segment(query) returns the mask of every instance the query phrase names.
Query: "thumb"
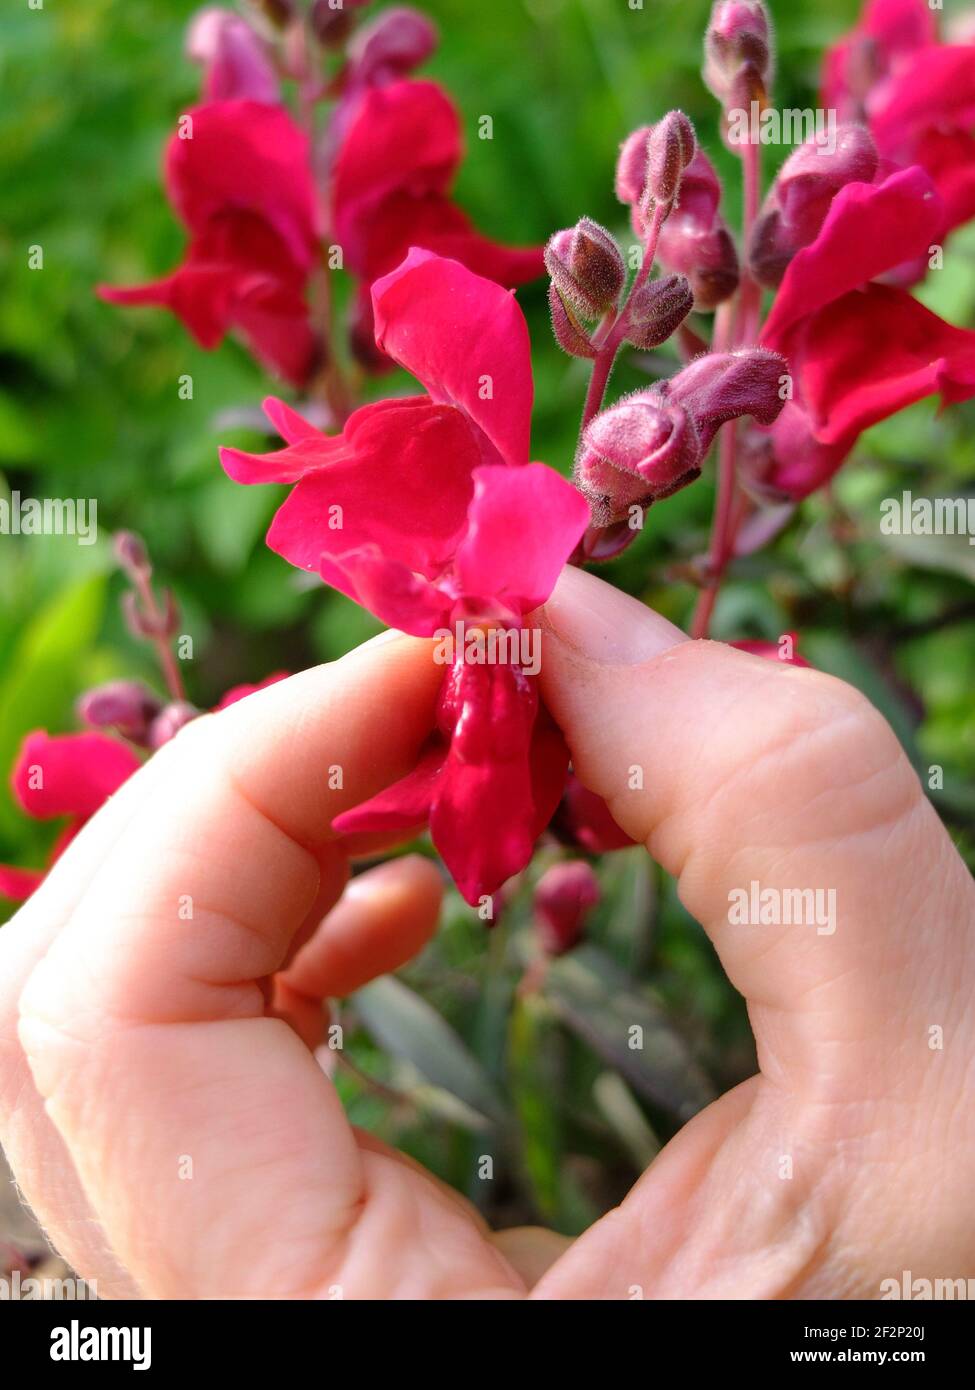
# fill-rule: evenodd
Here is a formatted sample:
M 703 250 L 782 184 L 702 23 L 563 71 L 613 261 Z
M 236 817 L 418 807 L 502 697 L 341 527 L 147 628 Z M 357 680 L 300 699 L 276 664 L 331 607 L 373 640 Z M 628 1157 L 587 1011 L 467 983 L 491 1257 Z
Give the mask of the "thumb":
M 969 1029 L 963 1011 L 972 986 L 970 939 L 975 913 L 975 887 L 889 726 L 865 698 L 846 684 L 821 673 L 754 657 L 719 643 L 694 641 L 638 602 L 578 569 L 567 569 L 542 613 L 543 653 L 540 674 L 545 701 L 566 735 L 579 780 L 605 798 L 618 824 L 678 879 L 681 900 L 708 932 L 732 982 L 748 999 L 762 1072 L 776 1082 L 837 1100 L 862 1093 L 864 1070 L 899 1087 L 911 1055 L 921 1070 L 930 1064 L 930 1027 Z M 951 1049 L 960 1064 L 969 1048 Z

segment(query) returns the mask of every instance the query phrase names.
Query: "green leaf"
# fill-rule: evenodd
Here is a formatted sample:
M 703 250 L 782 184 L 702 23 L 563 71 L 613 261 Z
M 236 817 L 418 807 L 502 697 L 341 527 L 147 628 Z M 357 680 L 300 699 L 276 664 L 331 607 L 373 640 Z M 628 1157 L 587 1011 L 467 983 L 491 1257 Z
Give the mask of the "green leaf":
M 685 1122 L 714 1098 L 713 1087 L 659 1003 L 600 949 L 586 944 L 551 964 L 543 986 L 545 995 L 557 1006 L 564 1022 L 606 1062 L 617 1070 L 637 1092 Z M 637 1039 L 643 1046 L 631 1046 Z
M 392 976 L 384 976 L 364 987 L 353 996 L 357 1010 L 366 1028 L 385 1049 L 395 1056 L 410 1061 L 428 1081 L 462 1101 L 470 1109 L 499 1125 L 506 1121 L 505 1107 L 487 1073 L 459 1036 L 433 1007 L 406 985 Z

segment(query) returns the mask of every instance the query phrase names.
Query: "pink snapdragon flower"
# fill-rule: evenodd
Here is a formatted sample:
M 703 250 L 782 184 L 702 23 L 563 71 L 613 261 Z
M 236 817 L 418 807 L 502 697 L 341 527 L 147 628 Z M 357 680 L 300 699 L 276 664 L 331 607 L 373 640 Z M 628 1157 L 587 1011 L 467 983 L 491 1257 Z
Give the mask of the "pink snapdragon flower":
M 927 174 L 917 166 L 890 174 L 873 183 L 851 182 L 835 194 L 816 239 L 799 250 L 789 263 L 761 337 L 762 343 L 788 357 L 796 392 L 750 462 L 750 480 L 759 490 L 798 501 L 825 483 L 837 471 L 865 429 L 928 395 L 939 394 L 945 405 L 975 396 L 975 333 L 947 324 L 900 287 L 878 282 L 888 272 L 926 252 L 943 218 L 941 201 Z
M 352 414 L 340 435 L 324 436 L 279 401 L 267 402 L 268 413 L 289 444 L 268 457 L 222 449 L 224 469 L 239 482 L 290 482 L 296 484 L 272 523 L 267 543 L 295 565 L 320 575 L 391 625 L 418 636 L 455 632 L 458 623 L 488 650 L 492 633 L 512 636 L 518 653 L 524 615 L 544 602 L 589 522 L 589 509 L 578 491 L 545 464 L 528 462 L 532 383 L 527 326 L 511 294 L 453 261 L 414 248 L 399 268 L 372 286 L 378 345 L 422 382 L 429 394 L 369 404 Z M 524 867 L 562 792 L 568 759 L 561 738 L 539 707 L 536 684 L 518 655 L 497 661 L 471 659 L 465 642 L 454 649 L 439 704 L 437 730 L 413 774 L 335 821 L 341 831 L 408 829 L 429 820 L 432 837 L 465 897 L 474 904 Z
M 118 740 L 97 732 L 51 736 L 42 729 L 26 735 L 15 763 L 11 779 L 15 798 L 30 817 L 43 820 L 67 817 L 67 824 L 58 836 L 45 870 L 34 872 L 0 864 L 0 895 L 15 901 L 25 901 L 39 885 L 48 870 L 87 821 L 114 792 L 139 768 L 140 761 L 133 749 Z
M 941 197 L 941 215 L 934 238 L 937 242 L 975 215 L 975 46 L 970 43 L 940 44 L 933 9 L 925 0 L 870 0 L 857 27 L 827 54 L 823 86 L 823 105 L 837 110 L 841 119 L 864 121 L 869 127 L 881 155 L 902 165 L 919 164 L 929 173 Z M 916 263 L 913 279 L 923 274 L 923 265 Z
M 264 365 L 299 386 L 307 381 L 316 364 L 317 347 L 305 300 L 306 285 L 319 257 L 314 191 L 309 169 L 309 141 L 282 106 L 251 100 L 219 100 L 192 109 L 166 149 L 164 174 L 168 198 L 190 235 L 184 261 L 176 270 L 154 283 L 133 287 L 99 287 L 100 297 L 115 304 L 165 306 L 179 317 L 202 348 L 214 349 L 229 331 L 237 332 Z
M 116 681 L 88 692 L 79 700 L 79 714 L 87 724 L 98 726 L 80 733 L 53 736 L 41 729 L 28 733 L 21 746 L 10 778 L 15 798 L 29 817 L 40 820 L 67 818 L 42 871 L 0 864 L 0 896 L 20 903 L 30 897 L 74 837 L 109 798 L 141 767 L 145 748 L 157 749 L 200 711 L 185 703 L 166 705 L 139 683 Z M 214 708 L 218 711 L 286 677 L 286 673 L 276 672 L 258 683 L 231 687 Z
M 364 89 L 347 110 L 341 109 L 342 133 L 331 172 L 332 227 L 336 241 L 342 248 L 346 267 L 362 281 L 356 305 L 358 339 L 372 339 L 370 285 L 399 265 L 412 245 L 460 262 L 474 272 L 510 289 L 543 274 L 542 247 L 511 248 L 482 235 L 449 194 L 464 153 L 459 114 L 444 90 L 432 81 L 406 79 Z

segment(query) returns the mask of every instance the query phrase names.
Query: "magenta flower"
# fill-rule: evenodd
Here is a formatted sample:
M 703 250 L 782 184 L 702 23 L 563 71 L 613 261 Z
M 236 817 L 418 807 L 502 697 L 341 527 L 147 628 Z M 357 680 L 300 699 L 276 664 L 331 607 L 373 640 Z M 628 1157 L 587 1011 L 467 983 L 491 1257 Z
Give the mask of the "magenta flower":
M 132 743 L 142 750 L 158 748 L 201 711 L 185 702 L 164 705 L 151 691 L 135 682 L 115 681 L 87 692 L 79 700 L 78 711 L 83 721 L 96 727 L 82 733 L 52 736 L 42 729 L 28 734 L 21 745 L 11 776 L 14 795 L 28 816 L 41 820 L 67 818 L 43 870 L 35 871 L 0 864 L 0 896 L 22 903 L 31 895 L 80 829 L 143 763 Z M 214 708 L 216 712 L 287 676 L 280 671 L 255 684 L 240 685 L 229 689 Z M 109 728 L 132 742 L 125 742 L 100 730 Z
M 370 284 L 399 265 L 412 245 L 461 262 L 477 274 L 511 288 L 543 274 L 542 248 L 511 248 L 485 237 L 451 198 L 449 191 L 464 155 L 459 115 L 446 93 L 433 81 L 401 80 L 364 90 L 342 114 L 342 137 L 333 163 L 331 185 L 332 227 L 337 242 L 342 248 L 346 267 L 363 282 L 357 304 L 360 336 L 372 338 Z
M 891 270 L 926 252 L 942 219 L 941 201 L 924 171 L 915 167 L 890 174 L 878 183 L 850 182 L 835 195 L 816 240 L 798 251 L 789 264 L 762 334 L 761 343 L 786 355 L 795 379 L 795 395 L 770 432 L 771 450 L 753 472 L 753 484 L 798 500 L 822 485 L 841 465 L 863 430 L 912 403 L 937 392 L 945 405 L 975 396 L 975 333 L 948 325 L 901 288 L 877 282 Z
M 110 303 L 165 306 L 178 316 L 203 348 L 214 349 L 228 332 L 237 331 L 260 362 L 297 385 L 306 382 L 316 363 L 316 340 L 308 319 L 304 289 L 319 256 L 313 184 L 309 170 L 308 140 L 283 107 L 250 100 L 225 100 L 196 107 L 189 114 L 191 136 L 174 135 L 167 148 L 164 173 L 168 197 L 190 236 L 183 265 L 158 281 L 137 287 L 99 287 L 99 295 Z
M 430 394 L 374 403 L 353 413 L 340 436 L 323 436 L 280 402 L 267 402 L 269 416 L 290 443 L 276 454 L 260 457 L 225 448 L 220 454 L 228 475 L 242 482 L 292 482 L 296 485 L 272 522 L 267 543 L 295 565 L 315 572 L 393 626 L 421 637 L 463 628 L 464 640 L 453 651 L 439 706 L 438 730 L 418 768 L 400 783 L 335 821 L 341 831 L 407 829 L 429 820 L 434 842 L 468 901 L 476 902 L 522 868 L 561 794 L 568 759 L 561 738 L 538 708 L 537 692 L 521 654 L 522 617 L 545 601 L 589 522 L 589 509 L 580 494 L 554 470 L 528 460 L 532 384 L 527 327 L 513 296 L 456 262 L 414 248 L 400 267 L 373 286 L 377 341 L 389 355 L 419 378 Z M 467 637 L 485 654 L 503 633 L 512 653 L 496 661 L 470 653 Z
M 940 243 L 948 232 L 975 216 L 975 45 L 939 43 L 934 12 L 926 0 L 870 0 L 856 29 L 827 54 L 823 88 L 824 105 L 837 109 L 841 119 L 864 121 L 868 125 L 881 155 L 902 165 L 919 164 L 929 173 L 941 197 L 941 215 L 934 240 Z M 914 278 L 924 272 L 919 264 Z
M 17 758 L 11 778 L 14 795 L 29 817 L 43 820 L 67 817 L 67 824 L 58 836 L 45 871 L 29 871 L 0 864 L 0 895 L 16 901 L 25 901 L 41 882 L 47 871 L 90 817 L 139 768 L 140 762 L 133 750 L 118 740 L 97 732 L 51 736 L 42 729 L 26 735 Z

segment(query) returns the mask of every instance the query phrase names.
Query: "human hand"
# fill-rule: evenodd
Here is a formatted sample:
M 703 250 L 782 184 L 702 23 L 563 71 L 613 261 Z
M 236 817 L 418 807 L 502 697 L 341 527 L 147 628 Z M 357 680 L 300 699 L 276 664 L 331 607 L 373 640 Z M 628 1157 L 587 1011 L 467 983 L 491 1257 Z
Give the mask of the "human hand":
M 63 1254 L 107 1296 L 193 1297 L 502 1298 L 543 1298 L 877 1296 L 883 1277 L 966 1275 L 975 1251 L 968 1201 L 975 1165 L 975 1120 L 961 1103 L 972 1054 L 974 886 L 884 721 L 842 683 L 707 643 L 695 643 L 638 604 L 579 571 L 567 571 L 544 614 L 543 694 L 566 733 L 581 780 L 608 799 L 620 824 L 679 878 L 684 901 L 709 932 L 732 981 L 748 997 L 762 1072 L 700 1114 L 668 1146 L 623 1202 L 533 1281 L 556 1247 L 542 1232 L 491 1237 L 470 1205 L 411 1162 L 348 1125 L 330 1083 L 309 1052 L 323 1029 L 321 1002 L 405 961 L 435 929 L 440 883 L 425 860 L 397 861 L 361 878 L 340 902 L 352 850 L 327 829 L 333 816 L 406 771 L 431 725 L 439 675 L 423 642 L 385 639 L 188 726 L 91 821 L 29 904 L 0 934 L 0 1133 L 21 1187 Z M 729 925 L 728 893 L 755 880 L 764 887 L 836 889 L 838 930 Z M 344 790 L 326 790 L 328 767 L 342 765 Z M 644 790 L 629 790 L 631 767 L 644 768 Z M 929 1047 L 930 1028 L 944 1029 L 944 1050 Z M 187 895 L 194 903 L 192 922 L 177 916 Z M 188 1155 L 193 1179 L 178 1176 Z

